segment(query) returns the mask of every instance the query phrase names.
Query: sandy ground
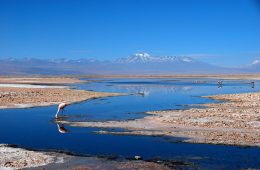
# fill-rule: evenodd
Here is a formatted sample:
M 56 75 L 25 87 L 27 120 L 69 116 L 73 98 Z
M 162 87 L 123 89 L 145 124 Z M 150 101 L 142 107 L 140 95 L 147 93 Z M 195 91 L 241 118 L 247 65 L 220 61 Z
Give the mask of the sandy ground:
M 76 78 L 57 77 L 44 78 L 40 77 L 28 78 L 30 77 L 0 77 L 0 84 L 48 84 L 52 85 L 63 84 L 67 84 L 82 83 L 87 81 L 83 81 Z
M 93 98 L 112 96 L 120 95 L 115 93 L 108 93 L 87 91 L 81 90 L 69 89 L 69 86 L 65 86 L 63 85 L 85 82 L 80 80 L 72 78 L 0 78 L 0 109 L 13 108 L 26 108 L 40 106 L 46 106 L 58 104 L 64 102 L 69 104 L 82 101 Z
M 46 106 L 58 104 L 62 102 L 68 103 L 69 104 L 95 98 L 102 97 L 113 96 L 120 95 L 117 93 L 112 93 L 96 92 L 80 90 L 67 89 L 51 88 L 6 88 L 8 87 L 2 88 L 0 86 L 0 109 L 11 108 L 26 108 L 40 106 Z
M 49 169 L 58 170 L 62 169 L 75 170 L 90 170 L 111 169 L 126 170 L 133 169 L 154 170 L 163 169 L 167 170 L 171 168 L 165 166 L 165 165 L 152 162 L 147 162 L 140 160 L 112 160 L 104 158 L 90 157 L 83 157 L 68 155 L 61 153 L 49 152 L 31 151 L 24 149 L 18 148 L 14 148 L 6 145 L 0 144 L 0 170 L 21 169 Z
M 16 169 L 30 167 L 35 167 L 45 165 L 51 163 L 53 163 L 59 159 L 56 159 L 54 155 L 39 152 L 29 151 L 24 149 L 8 147 L 8 146 L 1 144 L 0 145 L 0 169 Z M 61 162 L 62 160 L 62 156 L 61 158 Z
M 54 85 L 56 86 L 52 85 L 51 86 L 49 85 L 41 85 L 25 84 L 0 84 L 0 88 L 6 87 L 19 88 L 70 88 L 67 86 L 61 86 L 59 85 L 60 86 Z
M 209 108 L 196 108 L 185 110 L 158 111 L 148 112 L 148 116 L 140 119 L 125 121 L 89 122 L 76 122 L 58 121 L 61 123 L 66 124 L 71 126 L 90 127 L 117 128 L 123 128 L 130 131 L 124 132 L 115 132 L 101 131 L 96 133 L 111 133 L 116 134 L 139 135 L 162 135 L 189 138 L 183 141 L 198 143 L 225 144 L 231 145 L 252 146 L 260 146 L 260 93 L 248 93 L 244 94 L 233 94 L 229 95 L 207 96 L 207 97 L 219 100 L 225 100 L 229 102 L 217 104 L 211 104 L 203 105 Z

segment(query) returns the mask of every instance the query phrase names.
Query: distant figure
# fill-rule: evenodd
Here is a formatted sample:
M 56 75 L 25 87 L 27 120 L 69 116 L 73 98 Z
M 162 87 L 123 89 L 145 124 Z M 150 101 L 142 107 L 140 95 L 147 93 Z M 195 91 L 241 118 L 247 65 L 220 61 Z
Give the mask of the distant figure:
M 255 84 L 255 82 L 253 81 L 250 83 L 252 84 L 252 88 L 254 88 Z
M 142 90 L 144 91 L 140 91 L 137 93 L 143 97 L 148 96 L 150 92 L 146 90 Z
M 218 81 L 218 88 L 222 88 L 222 81 Z
M 68 130 L 64 128 L 63 124 L 58 124 L 60 123 L 57 124 L 58 130 L 60 133 L 67 133 L 68 131 Z
M 58 114 L 61 110 L 63 112 L 65 107 L 69 104 L 66 103 L 61 103 L 58 105 L 58 109 L 57 112 L 55 116 L 55 118 L 58 118 Z

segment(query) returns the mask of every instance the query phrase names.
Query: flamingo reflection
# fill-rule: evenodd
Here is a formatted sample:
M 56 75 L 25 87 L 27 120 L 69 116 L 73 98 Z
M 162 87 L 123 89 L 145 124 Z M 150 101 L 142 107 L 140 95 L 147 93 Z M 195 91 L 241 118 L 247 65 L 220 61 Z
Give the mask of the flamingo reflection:
M 58 131 L 61 133 L 68 133 L 69 131 L 65 128 L 63 124 L 57 123 Z

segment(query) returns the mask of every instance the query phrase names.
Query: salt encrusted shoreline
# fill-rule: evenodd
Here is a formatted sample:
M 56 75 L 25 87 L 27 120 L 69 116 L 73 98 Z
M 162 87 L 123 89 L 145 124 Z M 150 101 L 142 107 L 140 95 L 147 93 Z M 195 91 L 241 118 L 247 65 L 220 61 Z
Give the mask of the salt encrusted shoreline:
M 76 78 L 58 77 L 48 77 L 50 78 L 44 77 L 0 77 L 0 84 L 38 84 L 36 85 L 41 84 L 57 85 L 64 84 L 69 84 L 82 83 L 87 82 Z
M 155 170 L 161 169 L 166 170 L 171 169 L 163 164 L 160 164 L 152 162 L 148 162 L 140 160 L 113 160 L 104 158 L 92 157 L 86 157 L 69 155 L 62 153 L 51 152 L 35 151 L 31 151 L 26 149 L 11 147 L 7 145 L 0 144 L 0 170 L 23 169 L 82 169 L 91 169 L 95 170 L 104 169 L 118 169 L 125 170 L 132 169 Z
M 0 78 L 0 94 L 0 109 L 15 108 L 26 108 L 42 106 L 46 106 L 58 104 L 62 102 L 65 102 L 69 104 L 82 101 L 93 98 L 113 96 L 121 95 L 117 93 L 112 93 L 96 92 L 81 90 L 69 89 L 69 86 L 64 86 L 64 84 L 69 84 L 80 83 L 85 82 L 80 80 L 72 78 Z
M 65 102 L 69 104 L 82 101 L 93 98 L 104 97 L 121 95 L 117 93 L 113 93 L 95 92 L 82 90 L 51 88 L 9 88 L 5 87 L 7 88 L 0 88 L 0 109 L 13 108 L 25 108 L 41 106 L 46 106 L 58 104 L 62 102 Z
M 57 161 L 59 159 L 55 158 L 54 153 L 37 152 L 33 151 L 25 150 L 25 149 L 9 147 L 8 145 L 0 144 L 0 169 L 17 169 L 24 168 L 41 166 L 52 163 L 57 162 Z M 60 161 L 62 162 L 62 157 L 59 157 Z

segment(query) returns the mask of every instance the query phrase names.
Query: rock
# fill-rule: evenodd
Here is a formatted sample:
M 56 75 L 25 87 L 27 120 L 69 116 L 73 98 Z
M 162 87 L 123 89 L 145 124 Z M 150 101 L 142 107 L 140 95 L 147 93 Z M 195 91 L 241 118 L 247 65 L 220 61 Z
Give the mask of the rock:
M 136 161 L 137 160 L 141 160 L 142 159 L 141 156 L 135 156 Z

